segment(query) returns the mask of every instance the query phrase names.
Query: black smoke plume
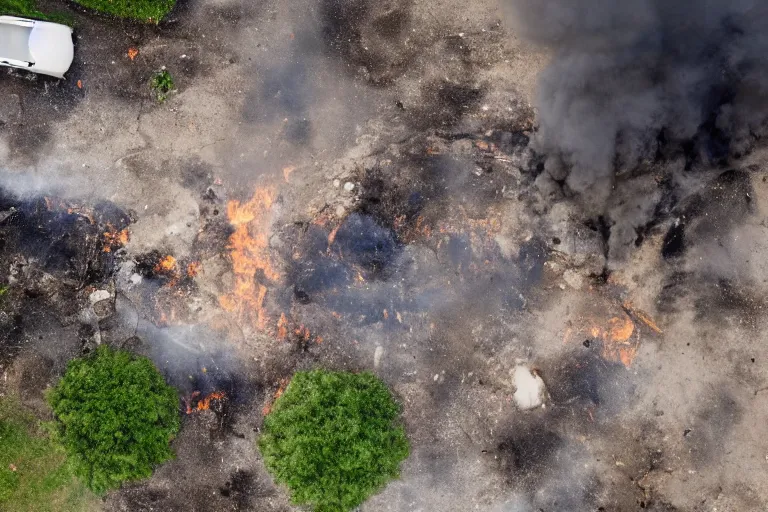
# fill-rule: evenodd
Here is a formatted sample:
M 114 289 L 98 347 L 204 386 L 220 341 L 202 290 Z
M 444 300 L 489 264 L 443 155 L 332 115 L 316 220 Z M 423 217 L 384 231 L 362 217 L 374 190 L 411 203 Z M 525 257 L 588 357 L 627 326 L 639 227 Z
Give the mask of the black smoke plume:
M 573 191 L 606 197 L 615 172 L 632 170 L 662 159 L 682 161 L 686 167 L 723 163 L 748 152 L 765 132 L 768 102 L 768 2 L 763 0 L 508 0 L 513 28 L 524 37 L 552 51 L 552 62 L 539 78 L 538 97 L 540 150 L 548 155 L 547 168 L 569 170 L 567 183 Z

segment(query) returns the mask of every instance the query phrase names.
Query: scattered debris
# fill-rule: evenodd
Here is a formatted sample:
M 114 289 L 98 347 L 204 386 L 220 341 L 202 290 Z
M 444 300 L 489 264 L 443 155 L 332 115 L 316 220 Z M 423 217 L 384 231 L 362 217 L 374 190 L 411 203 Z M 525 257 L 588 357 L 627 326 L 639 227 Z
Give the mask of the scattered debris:
M 89 295 L 89 299 L 92 305 L 102 301 L 109 300 L 111 297 L 111 293 L 107 290 L 96 290 Z

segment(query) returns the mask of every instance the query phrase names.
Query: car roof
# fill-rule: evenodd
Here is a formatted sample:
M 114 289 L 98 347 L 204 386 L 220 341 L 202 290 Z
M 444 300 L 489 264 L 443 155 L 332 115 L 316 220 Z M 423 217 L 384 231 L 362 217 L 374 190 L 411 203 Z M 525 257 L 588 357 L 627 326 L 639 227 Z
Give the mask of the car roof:
M 0 58 L 12 59 L 20 61 L 29 62 L 33 62 L 33 57 L 30 51 L 30 36 L 33 30 L 33 25 L 8 22 L 7 19 L 16 20 L 16 18 L 2 16 L 0 19 Z

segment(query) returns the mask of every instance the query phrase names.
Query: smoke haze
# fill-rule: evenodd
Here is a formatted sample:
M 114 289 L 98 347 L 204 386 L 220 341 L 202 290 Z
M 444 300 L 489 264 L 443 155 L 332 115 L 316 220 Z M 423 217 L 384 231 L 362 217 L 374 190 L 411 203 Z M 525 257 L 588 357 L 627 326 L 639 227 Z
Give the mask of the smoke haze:
M 539 149 L 548 155 L 547 169 L 560 167 L 563 163 L 571 170 L 566 182 L 575 192 L 591 191 L 603 200 L 610 189 L 610 179 L 615 171 L 631 169 L 660 157 L 684 157 L 688 168 L 692 162 L 717 162 L 746 153 L 764 131 L 768 101 L 768 4 L 759 0 L 685 0 L 674 2 L 663 0 L 630 0 L 619 2 L 604 0 L 510 0 L 512 22 L 517 33 L 537 44 L 549 48 L 553 54 L 551 65 L 541 74 L 537 100 L 539 111 Z

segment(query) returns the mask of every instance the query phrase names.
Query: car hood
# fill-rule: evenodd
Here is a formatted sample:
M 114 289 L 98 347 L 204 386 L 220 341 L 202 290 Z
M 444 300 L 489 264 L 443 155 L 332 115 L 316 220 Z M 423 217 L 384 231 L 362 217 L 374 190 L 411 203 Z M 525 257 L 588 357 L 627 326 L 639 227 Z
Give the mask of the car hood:
M 32 29 L 29 39 L 29 49 L 34 61 L 34 71 L 41 72 L 60 77 L 67 71 L 72 63 L 74 55 L 74 49 L 72 39 L 72 29 L 66 26 L 52 23 L 36 22 Z

